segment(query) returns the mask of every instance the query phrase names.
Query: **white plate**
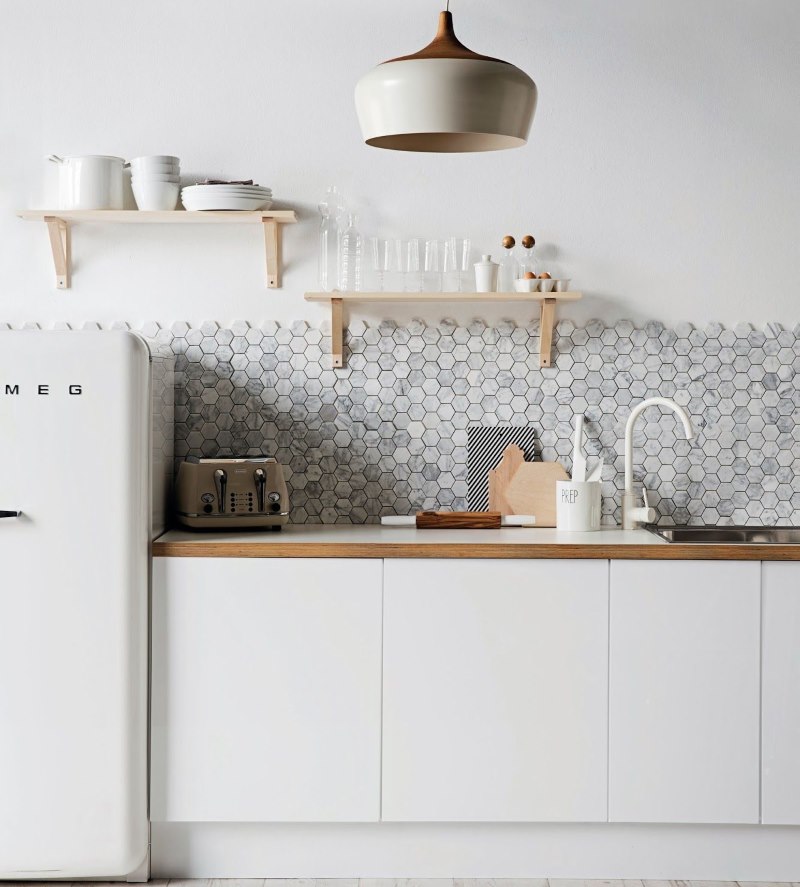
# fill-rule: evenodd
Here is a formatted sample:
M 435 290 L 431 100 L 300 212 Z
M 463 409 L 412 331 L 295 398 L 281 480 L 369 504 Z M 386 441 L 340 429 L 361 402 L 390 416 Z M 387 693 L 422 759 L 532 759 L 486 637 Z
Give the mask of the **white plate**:
M 194 193 L 216 194 L 231 191 L 242 191 L 255 194 L 272 193 L 270 188 L 258 186 L 238 185 L 187 185 L 184 190 Z
M 199 200 L 216 200 L 222 197 L 272 197 L 271 191 L 238 191 L 233 188 L 229 191 L 216 191 L 212 194 L 200 194 L 196 191 L 187 191 L 185 187 L 182 193 L 189 197 L 195 197 Z
M 268 210 L 272 204 L 272 199 L 249 197 L 221 197 L 217 199 L 195 200 L 189 198 L 183 201 L 185 209 L 189 211 L 222 211 L 239 210 L 245 211 Z

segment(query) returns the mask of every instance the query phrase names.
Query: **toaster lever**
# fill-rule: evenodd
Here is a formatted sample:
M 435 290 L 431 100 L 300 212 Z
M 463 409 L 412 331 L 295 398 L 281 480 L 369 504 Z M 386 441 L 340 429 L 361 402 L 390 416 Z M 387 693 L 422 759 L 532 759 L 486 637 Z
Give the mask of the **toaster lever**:
M 259 513 L 263 513 L 265 509 L 266 477 L 266 472 L 261 468 L 257 468 L 254 472 L 254 476 L 257 492 L 257 504 Z
M 226 511 L 227 473 L 222 469 L 218 469 L 213 473 L 214 481 L 217 494 L 218 504 L 219 508 L 218 509 L 219 513 L 225 513 Z

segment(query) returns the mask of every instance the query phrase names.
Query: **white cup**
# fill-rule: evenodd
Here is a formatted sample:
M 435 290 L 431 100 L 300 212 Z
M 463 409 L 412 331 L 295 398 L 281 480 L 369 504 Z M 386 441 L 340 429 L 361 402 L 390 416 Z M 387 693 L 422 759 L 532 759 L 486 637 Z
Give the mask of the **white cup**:
M 573 532 L 583 532 L 599 530 L 601 513 L 601 482 L 574 482 L 570 480 L 556 482 L 556 513 L 558 530 Z

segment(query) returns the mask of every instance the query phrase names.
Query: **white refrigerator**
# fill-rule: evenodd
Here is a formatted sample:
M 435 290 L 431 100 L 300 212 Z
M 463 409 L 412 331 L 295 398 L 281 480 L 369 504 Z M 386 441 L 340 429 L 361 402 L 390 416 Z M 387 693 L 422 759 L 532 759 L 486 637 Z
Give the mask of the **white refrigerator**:
M 172 465 L 172 359 L 134 334 L 121 331 L 29 331 L 0 331 L 0 880 L 141 877 L 148 864 L 148 690 L 150 542 L 162 531 Z

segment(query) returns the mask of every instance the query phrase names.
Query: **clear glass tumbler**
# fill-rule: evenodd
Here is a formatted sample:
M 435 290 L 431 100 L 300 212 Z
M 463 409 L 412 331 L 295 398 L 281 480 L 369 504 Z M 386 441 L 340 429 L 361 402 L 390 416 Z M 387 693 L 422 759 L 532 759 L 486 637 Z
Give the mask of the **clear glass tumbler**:
M 372 270 L 377 274 L 379 291 L 386 291 L 386 274 L 395 270 L 397 258 L 395 241 L 376 237 L 371 237 Z
M 426 240 L 425 245 L 424 263 L 423 286 L 424 291 L 431 292 L 441 292 L 442 286 L 441 253 L 440 242 L 437 240 Z
M 423 284 L 422 276 L 420 272 L 420 243 L 417 238 L 398 241 L 399 257 L 398 265 L 403 277 L 403 287 L 405 292 L 422 292 Z

